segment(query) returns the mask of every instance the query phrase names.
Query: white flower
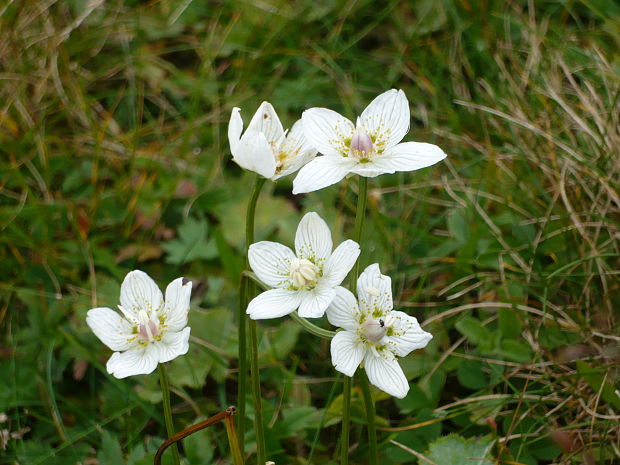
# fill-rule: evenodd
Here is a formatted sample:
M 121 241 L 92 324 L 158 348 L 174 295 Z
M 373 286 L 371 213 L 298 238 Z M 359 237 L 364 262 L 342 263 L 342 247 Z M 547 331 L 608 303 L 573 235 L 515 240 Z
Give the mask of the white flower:
M 349 240 L 344 241 L 332 252 L 332 240 L 329 228 L 317 213 L 310 212 L 303 217 L 297 229 L 295 240 L 295 254 L 290 248 L 275 242 L 263 241 L 251 245 L 248 252 L 249 265 L 260 280 L 274 288 L 262 293 L 250 302 L 247 312 L 252 319 L 276 318 L 289 314 L 297 309 L 300 316 L 308 318 L 317 318 L 322 316 L 335 295 L 336 289 L 353 266 L 360 252 L 359 246 L 355 241 Z
M 234 161 L 242 168 L 253 171 L 264 177 L 275 181 L 280 178 L 296 171 L 316 155 L 317 151 L 308 143 L 305 137 L 301 120 L 297 121 L 288 134 L 284 131 L 281 123 L 272 105 L 267 102 L 263 102 L 255 113 L 246 130 L 242 136 L 243 124 L 239 108 L 235 107 L 232 111 L 228 129 L 229 142 Z
M 381 274 L 377 263 L 367 267 L 358 279 L 357 288 L 359 305 L 352 293 L 343 287 L 338 287 L 336 296 L 327 310 L 327 317 L 331 324 L 342 328 L 331 341 L 331 351 L 332 363 L 337 370 L 350 377 L 354 374 L 358 366 L 363 362 L 370 383 L 394 397 L 404 398 L 410 388 L 396 357 L 404 357 L 412 351 L 425 347 L 432 338 L 431 334 L 422 330 L 416 319 L 400 311 L 393 311 L 391 281 L 389 277 Z
M 415 170 L 430 166 L 444 159 L 446 155 L 438 146 L 426 143 L 411 142 L 399 143 L 409 130 L 410 119 L 409 104 L 403 91 L 392 89 L 376 97 L 357 120 L 356 125 L 336 112 L 325 108 L 312 108 L 305 111 L 302 116 L 306 138 L 323 156 L 315 158 L 301 169 L 293 183 L 293 194 L 315 191 L 336 183 L 343 179 L 349 172 L 368 177 L 374 177 L 381 174 Z
M 148 374 L 154 371 L 158 364 L 172 360 L 178 356 L 187 353 L 190 329 L 187 325 L 192 283 L 184 278 L 175 279 L 166 287 L 165 302 L 160 290 L 152 279 L 143 271 L 135 270 L 127 274 L 121 286 L 119 313 L 109 308 L 95 308 L 88 311 L 86 322 L 98 338 L 114 352 L 108 361 L 106 367 L 108 372 L 118 378 L 142 374 Z

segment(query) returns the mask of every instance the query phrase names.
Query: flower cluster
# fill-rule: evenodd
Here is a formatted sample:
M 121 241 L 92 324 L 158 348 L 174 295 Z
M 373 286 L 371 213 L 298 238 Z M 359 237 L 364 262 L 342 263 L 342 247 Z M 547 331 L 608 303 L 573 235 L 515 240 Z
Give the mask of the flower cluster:
M 430 166 L 444 159 L 446 155 L 437 145 L 415 142 L 400 143 L 409 130 L 410 122 L 409 103 L 403 91 L 392 89 L 376 97 L 357 119 L 356 124 L 334 111 L 324 108 L 311 108 L 303 112 L 302 118 L 295 123 L 291 131 L 287 134 L 271 104 L 263 102 L 253 117 L 247 129 L 242 136 L 243 124 L 238 108 L 233 108 L 230 120 L 228 134 L 233 160 L 243 168 L 253 171 L 266 178 L 274 180 L 300 170 L 293 182 L 293 194 L 315 191 L 339 182 L 349 173 L 367 177 L 375 177 L 382 174 L 416 170 Z M 315 158 L 318 150 L 322 155 Z
M 294 250 L 275 242 L 263 241 L 252 244 L 248 251 L 248 261 L 257 278 L 270 288 L 253 299 L 246 309 L 252 320 L 281 317 L 296 311 L 301 318 L 318 318 L 326 314 L 329 322 L 341 329 L 331 341 L 331 358 L 335 369 L 350 377 L 362 364 L 371 383 L 391 395 L 402 399 L 410 388 L 397 359 L 426 346 L 432 336 L 421 329 L 416 319 L 402 312 L 393 310 L 390 278 L 380 273 L 378 264 L 371 265 L 360 275 L 357 284 L 357 297 L 340 285 L 360 256 L 360 245 L 352 240 L 346 240 L 333 249 L 332 234 L 323 218 L 311 211 L 303 217 L 296 231 Z M 293 193 L 307 193 L 335 184 L 349 174 L 370 177 L 401 171 L 411 171 L 430 166 L 447 157 L 439 147 L 427 143 L 401 142 L 409 130 L 409 104 L 402 90 L 392 89 L 376 97 L 354 123 L 334 111 L 324 108 L 308 108 L 289 131 L 285 131 L 272 105 L 266 101 L 261 104 L 245 130 L 239 107 L 232 110 L 227 132 L 233 160 L 240 166 L 273 181 L 300 170 L 293 182 Z M 190 329 L 187 325 L 192 284 L 184 278 L 175 279 L 167 288 L 164 296 L 150 277 L 141 271 L 131 271 L 121 285 L 119 313 L 109 308 L 94 308 L 88 312 L 86 321 L 97 337 L 114 352 L 106 364 L 108 372 L 119 378 L 152 372 L 157 366 L 187 352 Z
M 359 244 L 351 240 L 344 241 L 332 252 L 332 240 L 328 225 L 313 211 L 302 218 L 295 237 L 295 252 L 282 244 L 265 241 L 251 244 L 248 253 L 249 264 L 259 280 L 271 288 L 254 298 L 248 305 L 247 312 L 252 319 L 278 318 L 297 310 L 300 317 L 319 318 L 326 313 L 330 324 L 342 328 L 331 341 L 331 361 L 336 369 L 350 377 L 363 364 L 371 384 L 400 399 L 408 393 L 409 384 L 396 359 L 427 345 L 432 336 L 421 329 L 416 319 L 400 311 L 393 311 L 390 278 L 380 273 L 378 264 L 371 265 L 360 275 L 357 287 L 358 299 L 340 284 L 356 262 L 360 252 Z M 243 126 L 238 108 L 233 109 L 229 129 L 229 138 L 233 159 L 241 166 L 272 180 L 300 169 L 293 183 L 293 194 L 311 192 L 337 183 L 349 174 L 371 177 L 399 171 L 411 171 L 430 166 L 445 158 L 446 154 L 436 145 L 414 142 L 401 142 L 409 130 L 409 104 L 402 90 L 393 89 L 380 95 L 371 102 L 354 124 L 336 112 L 325 108 L 313 108 L 306 110 L 287 138 L 272 106 L 265 101 L 258 109 L 245 133 L 241 135 Z

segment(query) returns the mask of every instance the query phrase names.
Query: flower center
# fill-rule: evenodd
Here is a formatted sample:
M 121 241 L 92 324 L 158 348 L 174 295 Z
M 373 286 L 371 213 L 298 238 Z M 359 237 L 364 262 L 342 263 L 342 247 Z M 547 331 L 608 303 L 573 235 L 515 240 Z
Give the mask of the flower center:
M 138 329 L 140 335 L 144 341 L 148 342 L 152 342 L 160 333 L 159 328 L 157 324 L 151 320 L 147 313 L 143 310 L 141 310 L 138 315 L 139 321 L 140 323 Z
M 315 285 L 318 277 L 318 267 L 310 261 L 303 258 L 296 258 L 291 261 L 289 274 L 294 286 L 298 288 Z
M 369 134 L 362 129 L 357 129 L 353 135 L 351 139 L 350 148 L 350 156 L 358 158 L 362 160 L 368 160 L 374 151 L 374 145 L 372 140 Z
M 368 341 L 374 344 L 380 344 L 390 328 L 394 323 L 394 318 L 388 315 L 384 318 L 380 318 L 376 319 L 372 318 L 368 319 L 363 323 L 362 328 Z

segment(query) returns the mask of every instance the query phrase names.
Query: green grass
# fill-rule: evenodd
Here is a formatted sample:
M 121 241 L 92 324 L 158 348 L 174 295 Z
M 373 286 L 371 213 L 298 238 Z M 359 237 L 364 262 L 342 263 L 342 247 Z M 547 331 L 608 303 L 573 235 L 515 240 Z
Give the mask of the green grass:
M 444 163 L 418 172 L 372 178 L 362 266 L 377 262 L 393 280 L 396 306 L 416 316 L 435 337 L 428 348 L 401 360 L 412 386 L 409 397 L 397 402 L 376 391 L 381 463 L 427 463 L 423 457 L 435 457 L 450 433 L 493 443 L 489 456 L 507 464 L 612 464 L 620 460 L 618 377 L 618 304 L 620 300 L 620 61 L 620 10 L 613 1 L 546 1 L 292 2 L 106 1 L 73 0 L 65 2 L 6 2 L 0 9 L 0 407 L 9 439 L 0 450 L 0 464 L 149 463 L 165 435 L 156 376 L 114 380 L 103 368 L 110 353 L 85 326 L 87 309 L 117 304 L 120 282 L 129 269 L 144 269 L 162 285 L 183 274 L 194 282 L 191 355 L 172 362 L 173 406 L 178 429 L 216 413 L 236 400 L 236 337 L 234 318 L 243 249 L 244 211 L 252 178 L 230 160 L 226 132 L 231 107 L 240 106 L 246 122 L 262 99 L 273 102 L 287 128 L 310 106 L 327 106 L 353 117 L 383 90 L 402 87 L 411 102 L 412 128 L 406 139 L 436 143 L 450 155 Z M 268 457 L 280 464 L 336 463 L 341 401 L 327 345 L 286 319 L 259 324 Z M 328 221 L 338 241 L 352 235 L 355 181 L 305 196 L 292 196 L 290 179 L 268 187 L 258 206 L 257 236 L 291 243 L 301 213 L 316 210 Z M 206 430 L 184 441 L 188 464 L 230 463 L 224 427 Z M 353 388 L 351 463 L 365 463 L 368 449 L 361 392 Z M 254 447 L 251 431 L 246 446 Z

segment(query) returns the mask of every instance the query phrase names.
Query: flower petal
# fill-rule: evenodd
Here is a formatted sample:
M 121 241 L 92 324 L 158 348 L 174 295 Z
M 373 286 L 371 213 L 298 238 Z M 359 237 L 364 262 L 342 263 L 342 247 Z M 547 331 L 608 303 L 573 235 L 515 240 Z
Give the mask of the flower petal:
M 394 334 L 387 338 L 394 343 L 393 347 L 399 357 L 404 357 L 414 350 L 424 348 L 432 338 L 432 335 L 421 328 L 416 318 L 409 315 L 401 311 L 392 311 L 389 316 L 394 318 L 393 328 Z
M 243 127 L 243 123 L 242 119 L 240 115 L 240 110 L 238 107 L 234 107 L 231 112 L 231 116 L 229 121 L 228 130 L 228 134 L 229 144 L 231 149 L 231 153 L 235 152 L 242 134 Z
M 359 325 L 359 311 L 356 299 L 352 293 L 344 287 L 338 286 L 336 289 L 336 295 L 327 309 L 326 314 L 329 322 L 333 325 L 351 331 L 355 331 Z
M 364 360 L 364 366 L 370 383 L 387 393 L 398 398 L 404 398 L 409 390 L 409 384 L 398 362 L 392 353 L 385 351 L 380 355 L 376 355 L 371 351 L 367 351 Z
M 390 167 L 387 163 L 381 162 L 382 158 L 386 155 L 378 155 L 371 158 L 367 163 L 360 163 L 350 170 L 352 173 L 357 174 L 364 177 L 375 177 L 384 174 L 392 174 L 396 171 Z
M 369 135 L 374 136 L 374 142 L 378 151 L 382 152 L 394 146 L 400 142 L 409 130 L 410 124 L 410 112 L 407 98 L 402 90 L 392 89 L 383 93 L 374 99 L 363 112 L 358 121 L 358 125 L 367 131 Z
M 317 154 L 317 150 L 309 143 L 304 134 L 302 121 L 298 120 L 293 126 L 280 148 L 280 153 L 284 153 L 286 156 L 280 171 L 270 179 L 275 180 L 293 173 L 309 162 Z
M 339 182 L 359 163 L 356 159 L 337 156 L 321 156 L 315 158 L 301 168 L 293 183 L 293 194 L 306 193 L 316 191 Z
M 86 322 L 95 335 L 108 347 L 114 351 L 121 351 L 129 349 L 132 345 L 131 341 L 133 325 L 113 310 L 109 308 L 94 308 L 87 312 Z
M 441 148 L 435 145 L 427 143 L 411 142 L 405 142 L 395 146 L 382 155 L 378 156 L 372 160 L 377 169 L 385 170 L 385 172 L 410 171 L 416 170 L 433 165 L 446 158 L 446 155 Z
M 283 127 L 275 110 L 269 102 L 264 101 L 259 107 L 248 126 L 247 131 L 251 131 L 264 134 L 264 135 L 268 143 L 278 143 L 284 134 Z
M 121 309 L 126 317 L 135 319 L 136 324 L 138 320 L 138 312 L 142 310 L 146 312 L 149 316 L 154 316 L 159 309 L 162 308 L 164 302 L 162 293 L 154 281 L 145 273 L 139 270 L 134 270 L 127 274 L 121 286 L 120 297 Z
M 260 280 L 272 287 L 288 287 L 290 284 L 290 265 L 295 256 L 291 249 L 279 243 L 268 241 L 263 241 L 250 245 L 248 252 L 248 258 L 250 266 Z
M 339 331 L 330 342 L 330 348 L 332 363 L 335 369 L 347 376 L 352 377 L 364 357 L 366 350 L 365 346 L 360 342 L 355 332 L 349 331 Z
M 360 247 L 358 243 L 352 240 L 346 240 L 337 247 L 328 259 L 325 266 L 321 283 L 325 283 L 325 285 L 334 286 L 340 285 L 346 276 L 353 267 L 360 253 Z
M 188 318 L 188 314 L 190 307 L 190 301 L 192 286 L 192 282 L 184 278 L 177 278 L 168 285 L 165 292 L 165 302 L 163 310 L 165 317 L 165 323 L 167 331 L 181 331 L 187 324 Z
M 353 135 L 355 128 L 352 122 L 338 113 L 334 111 L 324 108 L 311 108 L 303 112 L 302 117 L 305 135 L 308 140 L 318 151 L 327 156 L 337 156 L 348 155 L 350 140 Z
M 158 351 L 159 363 L 164 363 L 172 360 L 179 356 L 187 353 L 189 348 L 190 327 L 186 327 L 181 331 L 177 332 L 169 331 L 165 334 L 161 340 L 153 343 L 156 347 Z
M 282 289 L 273 289 L 265 292 L 254 298 L 249 304 L 246 313 L 248 313 L 252 319 L 260 319 L 277 318 L 288 314 L 297 309 L 300 304 L 300 297 L 298 291 Z
M 363 310 L 371 312 L 377 310 L 381 311 L 383 316 L 392 310 L 393 306 L 391 286 L 391 280 L 389 276 L 381 274 L 378 264 L 372 264 L 367 267 L 358 278 L 357 287 L 357 293 L 360 307 Z
M 336 292 L 335 288 L 317 287 L 308 291 L 304 291 L 300 292 L 301 302 L 297 313 L 302 317 L 307 318 L 319 318 L 323 316 L 326 310 L 335 297 Z
M 295 249 L 297 257 L 307 259 L 318 265 L 323 264 L 330 256 L 333 246 L 330 229 L 322 218 L 316 212 L 309 212 L 303 216 L 298 226 L 295 238 Z
M 107 372 L 118 378 L 123 378 L 134 375 L 149 374 L 155 370 L 158 364 L 159 352 L 153 343 L 146 345 L 148 346 L 135 349 L 131 349 L 124 352 L 114 352 L 106 365 Z
M 276 163 L 272 148 L 263 133 L 247 129 L 233 151 L 232 149 L 233 160 L 240 166 L 245 169 L 255 172 L 264 177 L 269 178 L 274 175 L 276 168 Z

